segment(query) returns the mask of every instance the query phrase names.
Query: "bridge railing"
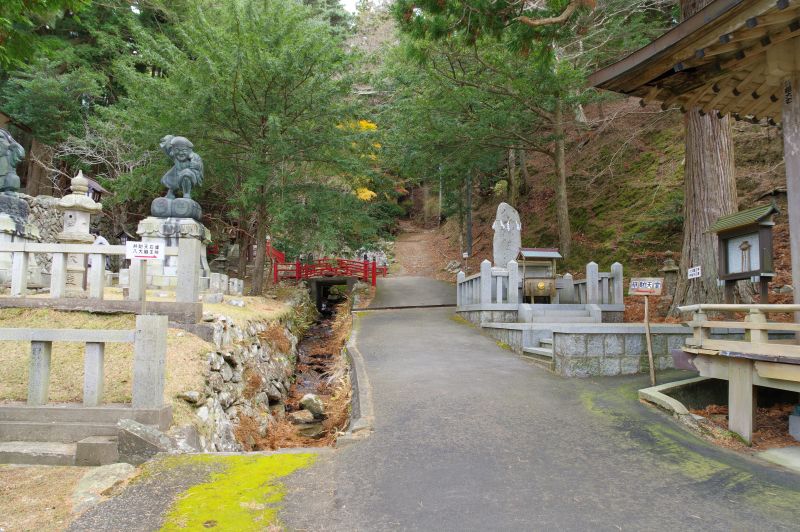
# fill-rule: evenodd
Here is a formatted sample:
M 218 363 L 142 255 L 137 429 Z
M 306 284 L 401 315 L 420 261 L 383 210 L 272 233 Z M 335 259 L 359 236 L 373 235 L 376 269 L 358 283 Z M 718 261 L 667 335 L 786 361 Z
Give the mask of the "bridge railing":
M 376 261 L 362 261 L 338 258 L 322 258 L 309 263 L 303 263 L 299 261 L 292 263 L 275 262 L 273 268 L 273 282 L 277 283 L 283 280 L 290 280 L 299 281 L 319 277 L 356 277 L 375 286 L 378 275 L 387 276 L 387 267 L 377 265 Z

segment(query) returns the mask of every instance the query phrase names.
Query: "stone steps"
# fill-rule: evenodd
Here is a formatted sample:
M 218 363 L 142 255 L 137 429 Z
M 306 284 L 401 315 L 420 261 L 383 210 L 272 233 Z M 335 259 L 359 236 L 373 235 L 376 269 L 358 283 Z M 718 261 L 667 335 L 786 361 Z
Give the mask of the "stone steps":
M 15 441 L 73 443 L 92 436 L 116 436 L 118 431 L 116 423 L 63 422 L 4 421 L 0 425 L 0 442 L 11 442 Z
M 0 464 L 21 464 L 44 465 L 74 465 L 77 445 L 76 443 L 43 442 L 17 441 L 0 442 Z
M 163 430 L 169 427 L 171 420 L 171 411 L 169 407 L 161 409 L 132 409 L 130 405 L 114 404 L 97 407 L 85 407 L 80 404 L 71 404 L 36 406 L 29 406 L 23 403 L 5 403 L 0 406 L 0 426 L 5 422 L 17 422 L 24 421 L 46 423 L 88 423 L 115 424 L 122 419 L 132 419 L 144 424 L 158 426 Z
M 525 356 L 527 357 L 537 365 L 552 372 L 554 366 L 553 351 L 551 348 L 543 347 L 524 347 L 522 351 Z
M 545 323 L 552 324 L 575 323 L 594 323 L 596 320 L 587 314 L 581 315 L 571 315 L 549 314 L 542 316 L 535 316 L 530 319 L 529 323 Z

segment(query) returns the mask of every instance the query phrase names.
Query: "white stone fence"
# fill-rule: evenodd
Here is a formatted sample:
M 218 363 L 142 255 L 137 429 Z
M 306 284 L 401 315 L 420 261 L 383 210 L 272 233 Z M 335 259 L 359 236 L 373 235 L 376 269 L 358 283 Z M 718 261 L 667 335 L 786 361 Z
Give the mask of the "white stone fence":
M 480 272 L 468 277 L 463 272 L 459 272 L 457 278 L 457 307 L 461 308 L 471 305 L 509 304 L 515 305 L 520 303 L 520 270 L 516 261 L 509 261 L 507 268 L 493 268 L 487 259 L 481 263 Z M 559 303 L 574 304 L 622 305 L 624 301 L 623 266 L 619 263 L 612 264 L 610 272 L 600 272 L 596 262 L 590 262 L 586 268 L 586 278 L 574 282 L 571 274 L 567 274 L 555 281 L 559 296 Z
M 493 268 L 488 260 L 484 260 L 481 264 L 480 272 L 469 277 L 465 276 L 464 272 L 459 272 L 457 279 L 457 307 L 463 307 L 468 305 L 487 304 L 517 304 L 519 300 L 519 270 L 517 262 L 512 260 L 508 264 L 507 269 Z
M 104 296 L 106 257 L 115 255 L 125 257 L 127 247 L 116 245 L 95 245 L 47 243 L 0 242 L 0 253 L 12 253 L 11 297 L 24 297 L 28 291 L 28 263 L 32 254 L 52 254 L 50 289 L 50 299 L 66 298 L 71 266 L 83 267 L 87 255 L 94 266 L 88 269 L 87 288 L 89 299 L 102 300 Z M 200 259 L 196 260 L 178 260 L 176 303 L 196 303 L 199 299 L 199 269 Z M 146 301 L 146 272 L 147 264 L 145 260 L 131 260 L 128 300 L 135 301 Z M 198 257 L 202 251 L 202 245 L 198 239 L 181 239 L 178 247 L 165 247 L 165 256 Z
M 95 407 L 103 405 L 104 362 L 105 344 L 110 343 L 133 343 L 134 349 L 132 392 L 132 407 L 136 409 L 161 409 L 164 405 L 165 362 L 168 320 L 167 316 L 147 315 L 137 315 L 135 330 L 46 329 L 0 329 L 0 341 L 29 341 L 31 345 L 29 367 L 27 405 L 32 406 L 42 406 L 48 403 L 52 349 L 53 342 L 85 342 L 83 401 L 84 407 Z
M 591 262 L 586 265 L 586 278 L 572 282 L 572 275 L 567 274 L 563 277 L 564 291 L 574 290 L 574 301 L 564 301 L 578 304 L 624 304 L 624 292 L 623 269 L 622 265 L 616 261 L 611 267 L 610 272 L 600 272 L 597 263 Z M 567 286 L 571 280 L 574 288 Z

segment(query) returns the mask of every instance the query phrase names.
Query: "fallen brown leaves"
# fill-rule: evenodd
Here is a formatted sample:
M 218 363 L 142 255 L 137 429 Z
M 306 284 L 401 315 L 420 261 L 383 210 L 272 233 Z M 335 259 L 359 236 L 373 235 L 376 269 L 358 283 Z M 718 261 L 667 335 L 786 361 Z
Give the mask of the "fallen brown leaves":
M 790 404 L 778 404 L 767 408 L 757 408 L 755 416 L 755 427 L 753 433 L 751 449 L 762 450 L 766 449 L 800 445 L 788 432 L 788 417 L 794 406 Z M 715 427 L 724 431 L 728 431 L 728 405 L 710 405 L 702 409 L 689 410 L 691 413 L 702 416 Z M 721 432 L 715 441 L 722 446 L 738 449 L 749 449 L 746 445 L 738 439 Z

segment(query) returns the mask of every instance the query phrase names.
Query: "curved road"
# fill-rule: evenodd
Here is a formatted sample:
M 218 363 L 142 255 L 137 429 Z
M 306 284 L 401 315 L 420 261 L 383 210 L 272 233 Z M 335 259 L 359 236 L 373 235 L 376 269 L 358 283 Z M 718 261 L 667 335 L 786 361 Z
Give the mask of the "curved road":
M 365 360 L 374 406 L 374 431 L 368 437 L 321 456 L 316 464 L 288 479 L 286 506 L 279 516 L 290 530 L 636 530 L 776 530 L 800 528 L 800 477 L 788 471 L 710 445 L 674 424 L 673 420 L 637 402 L 635 390 L 646 385 L 646 378 L 561 379 L 502 349 L 476 329 L 453 319 L 453 308 L 381 310 L 361 314 L 357 326 L 357 345 Z M 402 306 L 408 301 L 426 301 L 430 304 L 450 304 L 454 287 L 430 280 L 401 278 L 382 279 L 374 306 Z

